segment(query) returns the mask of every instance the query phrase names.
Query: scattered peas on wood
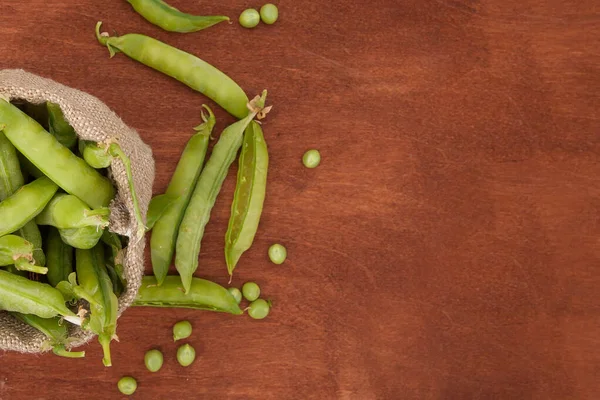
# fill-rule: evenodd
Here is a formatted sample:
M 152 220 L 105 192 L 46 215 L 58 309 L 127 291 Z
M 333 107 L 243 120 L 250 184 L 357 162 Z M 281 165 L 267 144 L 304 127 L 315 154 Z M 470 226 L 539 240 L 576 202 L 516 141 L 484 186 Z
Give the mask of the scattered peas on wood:
M 160 370 L 163 364 L 163 355 L 158 349 L 153 349 L 146 352 L 144 359 L 145 364 L 147 369 L 151 372 L 156 372 Z
M 278 10 L 277 6 L 271 3 L 270 3 L 263 5 L 260 10 L 260 16 L 263 23 L 270 25 L 276 22 L 278 18 Z
M 186 367 L 190 365 L 194 362 L 196 355 L 195 350 L 192 346 L 188 344 L 184 344 L 178 348 L 177 353 L 177 360 L 181 366 Z
M 137 387 L 137 381 L 132 377 L 128 376 L 124 376 L 119 380 L 117 385 L 120 392 L 126 395 L 131 395 L 136 391 Z
M 257 283 L 252 282 L 248 282 L 243 285 L 242 289 L 242 293 L 244 298 L 249 301 L 253 301 L 257 299 L 260 295 L 260 288 Z
M 251 303 L 248 309 L 248 313 L 251 318 L 256 319 L 264 319 L 269 313 L 270 309 L 270 305 L 266 300 L 262 299 L 257 299 Z
M 287 257 L 287 251 L 285 247 L 283 245 L 279 244 L 274 244 L 269 247 L 268 254 L 270 260 L 275 264 L 279 265 L 283 263 L 286 259 Z
M 303 155 L 302 160 L 303 163 L 306 168 L 315 168 L 320 164 L 321 158 L 320 152 L 317 150 L 313 149 L 308 151 Z
M 192 335 L 192 326 L 190 322 L 188 321 L 178 321 L 173 327 L 173 337 L 174 341 L 176 341 L 187 338 Z
M 255 9 L 246 9 L 240 14 L 239 18 L 239 22 L 242 27 L 248 28 L 252 28 L 256 27 L 259 23 L 261 18 L 259 12 Z

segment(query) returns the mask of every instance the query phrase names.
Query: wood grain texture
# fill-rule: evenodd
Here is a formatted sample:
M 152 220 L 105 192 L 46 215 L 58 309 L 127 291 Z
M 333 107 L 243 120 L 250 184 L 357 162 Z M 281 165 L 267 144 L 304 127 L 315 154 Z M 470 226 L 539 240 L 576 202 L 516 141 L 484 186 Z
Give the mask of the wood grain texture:
M 152 146 L 157 166 L 156 194 L 164 191 L 181 151 L 199 118 L 203 96 L 119 54 L 112 59 L 93 37 L 94 22 L 103 19 L 105 30 L 148 34 L 193 53 L 225 71 L 252 96 L 267 87 L 274 110 L 263 125 L 271 156 L 265 213 L 253 248 L 241 259 L 233 284 L 255 280 L 275 305 L 266 321 L 186 310 L 129 309 L 119 321 L 120 343 L 113 344 L 113 368 L 103 368 L 99 346 L 89 345 L 86 360 L 0 353 L 0 399 L 117 399 L 116 381 L 123 375 L 135 375 L 140 386 L 133 398 L 248 399 L 600 399 L 600 278 L 599 207 L 600 183 L 600 10 L 595 0 L 467 0 L 279 1 L 280 22 L 250 30 L 224 23 L 205 31 L 187 35 L 163 33 L 133 13 L 126 1 L 4 1 L 0 5 L 0 68 L 23 68 L 95 95 L 113 109 Z M 197 275 L 227 284 L 223 244 L 235 180 L 230 173 L 207 228 Z M 176 364 L 170 326 L 182 318 L 193 322 L 198 361 L 186 370 Z M 262 5 L 240 0 L 204 2 L 172 0 L 172 4 L 189 12 L 230 15 L 235 20 L 243 8 Z M 151 374 L 144 369 L 143 352 L 156 346 L 165 352 L 165 365 L 159 373 Z M 271 266 L 265 253 L 272 242 L 286 244 L 290 259 L 282 266 Z M 303 169 L 300 158 L 308 148 L 320 148 L 324 160 L 317 170 Z M 234 120 L 217 108 L 218 131 Z

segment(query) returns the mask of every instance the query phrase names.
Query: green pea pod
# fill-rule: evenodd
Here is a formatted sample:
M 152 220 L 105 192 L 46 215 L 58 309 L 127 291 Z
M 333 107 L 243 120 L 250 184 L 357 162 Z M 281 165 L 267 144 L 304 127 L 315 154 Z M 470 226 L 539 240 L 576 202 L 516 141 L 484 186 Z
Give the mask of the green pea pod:
M 61 229 L 69 229 L 89 227 L 96 227 L 101 230 L 108 226 L 109 222 L 110 210 L 106 207 L 91 210 L 85 203 L 75 196 L 62 193 L 58 193 L 49 201 L 43 210 L 36 218 L 36 223 L 40 225 L 49 225 Z
M 48 120 L 49 132 L 56 137 L 57 140 L 64 146 L 70 149 L 74 148 L 77 141 L 77 136 L 72 126 L 67 122 L 59 105 L 51 102 L 47 102 L 46 105 L 48 116 Z
M 181 277 L 185 293 L 189 292 L 192 277 L 198 266 L 198 261 L 203 233 L 216 199 L 229 168 L 242 144 L 244 131 L 257 114 L 264 115 L 270 108 L 263 110 L 267 92 L 265 90 L 260 98 L 258 96 L 252 100 L 250 107 L 253 111 L 245 118 L 227 127 L 222 133 L 214 147 L 211 155 L 201 173 L 183 217 L 179 230 L 176 245 L 175 265 Z
M 147 231 L 150 231 L 154 226 L 157 220 L 165 213 L 168 208 L 176 202 L 177 198 L 169 196 L 166 194 L 162 194 L 156 196 L 152 198 L 149 204 L 146 220 L 146 225 Z
M 0 270 L 0 310 L 19 312 L 23 314 L 33 314 L 43 318 L 51 318 L 59 315 L 69 322 L 80 325 L 82 320 L 74 313 L 65 306 L 64 298 L 60 291 L 47 284 L 29 280 L 27 278 L 12 274 L 6 271 Z
M 188 293 L 184 294 L 182 290 L 182 282 L 178 276 L 167 276 L 161 286 L 158 286 L 155 278 L 151 276 L 144 276 L 142 280 L 141 286 L 133 303 L 134 306 L 169 307 L 198 309 L 230 313 L 236 315 L 242 314 L 242 310 L 239 307 L 234 297 L 230 294 L 228 290 L 216 283 L 200 278 L 193 278 Z
M 108 249 L 108 254 L 106 257 L 107 262 L 106 263 L 107 271 L 113 284 L 113 292 L 119 297 L 124 291 L 127 283 L 124 277 L 123 266 L 121 263 L 123 255 L 121 250 L 123 249 L 121 240 L 118 234 L 105 230 L 101 239 Z
M 94 168 L 98 169 L 105 168 L 109 167 L 112 161 L 112 156 L 108 153 L 106 149 L 98 146 L 96 142 L 80 140 L 79 143 L 79 149 L 81 154 L 83 158 L 88 164 Z
M 103 362 L 105 366 L 112 366 L 111 360 L 110 343 L 116 336 L 116 326 L 118 306 L 118 300 L 116 295 L 114 294 L 111 280 L 107 272 L 104 255 L 104 249 L 102 244 L 98 244 L 92 249 L 88 250 L 76 249 L 76 265 L 77 279 L 81 287 L 95 299 L 90 305 L 90 317 L 87 329 L 98 335 L 98 339 L 103 349 L 104 355 Z
M 62 240 L 69 245 L 75 248 L 84 249 L 91 249 L 97 244 L 103 234 L 103 230 L 101 228 L 94 226 L 87 226 L 87 227 L 68 229 L 59 229 L 59 233 Z
M 10 314 L 14 317 L 38 330 L 44 334 L 47 338 L 46 342 L 42 344 L 42 349 L 51 348 L 55 355 L 70 358 L 81 358 L 85 357 L 85 351 L 73 352 L 66 350 L 66 348 L 69 344 L 68 332 L 66 324 L 62 323 L 61 319 L 57 317 L 51 318 L 42 318 L 35 315 L 12 312 Z
M 0 175 L 2 179 L 0 179 L 0 200 L 4 200 L 10 196 L 25 183 L 21 172 L 16 150 L 12 144 L 0 130 Z
M 47 176 L 65 191 L 78 197 L 91 207 L 96 208 L 108 206 L 115 194 L 115 189 L 109 180 L 74 154 L 34 120 L 4 99 L 0 99 L 0 129 L 16 148 L 20 152 Z
M 56 193 L 58 186 L 46 177 L 42 177 L 20 188 L 12 195 L 0 203 L 0 236 L 16 231 L 37 216 L 44 208 Z
M 0 201 L 5 200 L 21 187 L 25 184 L 20 168 L 19 161 L 16 150 L 12 144 L 1 131 L 0 134 Z M 40 231 L 34 221 L 28 222 L 15 233 L 22 237 L 34 245 L 34 259 L 37 265 L 45 266 L 45 259 L 43 251 L 41 250 L 42 244 Z
M 18 152 L 18 157 L 21 169 L 24 177 L 29 177 L 35 179 L 45 176 L 37 167 L 22 154 Z
M 202 114 L 204 123 L 195 128 L 197 133 L 192 136 L 186 145 L 164 196 L 168 199 L 176 199 L 157 221 L 153 229 L 150 242 L 153 271 L 159 285 L 161 285 L 167 274 L 173 258 L 179 227 L 195 186 L 200 175 L 206 154 L 211 133 L 216 121 L 212 110 L 204 105 L 209 115 Z
M 231 214 L 225 240 L 225 257 L 228 271 L 231 276 L 235 267 L 243 253 L 250 248 L 257 231 L 265 197 L 268 165 L 268 151 L 261 127 L 257 122 L 253 121 L 245 130 L 239 162 L 236 191 L 231 209 Z
M 46 237 L 45 245 L 47 258 L 47 263 L 46 265 L 48 269 L 47 276 L 48 281 L 52 286 L 56 287 L 59 282 L 68 280 L 69 275 L 73 272 L 73 255 L 74 251 L 72 247 L 63 242 L 57 229 L 53 227 L 49 227 L 48 233 Z
M 31 243 L 19 236 L 13 235 L 7 235 L 0 237 L 0 266 L 5 266 L 13 264 L 17 270 L 33 272 L 43 274 L 47 273 L 47 268 L 35 265 L 33 259 L 33 246 Z
M 118 37 L 111 37 L 100 33 L 101 21 L 96 24 L 96 35 L 99 42 L 107 47 L 112 58 L 117 52 L 121 52 L 129 57 L 165 74 L 172 77 L 213 100 L 231 114 L 238 118 L 244 118 L 248 113 L 247 105 L 248 99 L 241 87 L 225 74 L 213 66 L 197 57 L 145 35 L 137 34 L 129 34 Z
M 212 26 L 220 22 L 229 21 L 229 17 L 225 16 L 199 16 L 184 13 L 161 0 L 128 0 L 136 12 L 153 24 L 167 31 L 173 32 L 184 33 L 195 32 Z

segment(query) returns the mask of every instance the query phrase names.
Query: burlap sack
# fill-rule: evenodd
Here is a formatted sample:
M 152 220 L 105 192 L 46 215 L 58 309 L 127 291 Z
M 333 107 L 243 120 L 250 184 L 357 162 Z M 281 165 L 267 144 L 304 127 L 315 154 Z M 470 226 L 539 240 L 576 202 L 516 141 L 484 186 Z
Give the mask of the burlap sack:
M 115 137 L 125 153 L 130 157 L 135 185 L 143 215 L 145 216 L 151 196 L 154 177 L 154 162 L 151 150 L 140 138 L 136 131 L 130 128 L 102 102 L 93 96 L 21 70 L 0 70 L 0 96 L 13 100 L 20 99 L 36 104 L 49 101 L 60 105 L 67 121 L 71 124 L 80 138 L 95 141 L 100 141 Z M 132 238 L 139 226 L 134 217 L 132 197 L 128 187 L 124 165 L 116 159 L 110 168 L 109 176 L 117 189 L 117 195 L 111 206 L 110 230 Z M 0 349 L 29 353 L 40 352 L 42 344 L 46 338 L 40 332 L 17 320 L 5 312 L 0 311 Z M 139 288 L 144 270 L 144 240 L 131 241 L 124 251 L 124 274 L 127 281 L 127 288 L 119 300 L 119 315 L 131 304 Z M 73 326 L 72 333 L 77 339 L 73 346 L 78 346 L 90 340 L 93 335 Z

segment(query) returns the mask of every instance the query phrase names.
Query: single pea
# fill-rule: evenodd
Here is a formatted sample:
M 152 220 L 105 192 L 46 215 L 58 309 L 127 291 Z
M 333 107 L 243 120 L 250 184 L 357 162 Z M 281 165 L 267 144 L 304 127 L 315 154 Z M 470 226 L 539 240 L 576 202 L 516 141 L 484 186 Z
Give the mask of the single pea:
M 257 299 L 251 303 L 248 309 L 248 313 L 251 318 L 256 319 L 263 319 L 269 314 L 270 308 L 269 304 L 266 300 L 262 299 Z
M 276 22 L 278 18 L 278 9 L 276 5 L 269 3 L 264 5 L 263 5 L 260 10 L 260 16 L 262 20 L 265 24 L 272 24 Z
M 259 24 L 260 20 L 260 16 L 259 12 L 255 9 L 246 9 L 241 13 L 239 18 L 239 22 L 242 27 L 249 28 L 254 28 Z
M 144 359 L 147 369 L 151 372 L 156 372 L 160 370 L 163 364 L 163 354 L 159 350 L 153 349 L 146 352 Z
M 256 283 L 252 282 L 248 282 L 243 285 L 242 290 L 243 296 L 246 300 L 251 301 L 251 302 L 257 300 L 260 295 L 260 288 Z
M 242 295 L 241 291 L 237 288 L 233 287 L 229 287 L 228 290 L 232 296 L 233 296 L 237 303 L 239 305 L 242 299 Z
M 285 247 L 283 245 L 279 244 L 274 244 L 270 246 L 268 251 L 268 255 L 270 259 L 273 263 L 278 265 L 283 263 L 286 260 L 287 256 L 287 251 Z
M 320 163 L 321 159 L 320 152 L 317 150 L 313 149 L 308 151 L 303 155 L 302 160 L 303 163 L 305 167 L 310 168 L 316 168 Z
M 178 321 L 173 327 L 173 337 L 174 341 L 176 341 L 187 338 L 192 335 L 192 326 L 190 322 L 188 321 Z
M 131 395 L 136 391 L 137 387 L 137 381 L 132 377 L 128 376 L 124 376 L 119 380 L 117 385 L 120 392 L 125 395 Z
M 192 346 L 188 344 L 184 344 L 178 348 L 177 353 L 177 360 L 181 366 L 187 367 L 193 363 L 196 355 L 195 350 Z

